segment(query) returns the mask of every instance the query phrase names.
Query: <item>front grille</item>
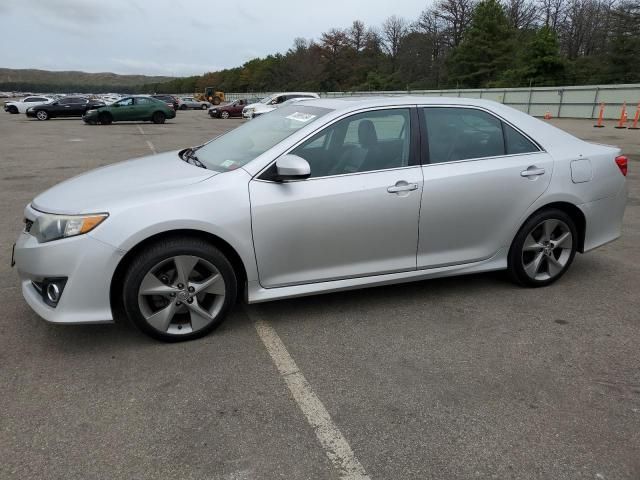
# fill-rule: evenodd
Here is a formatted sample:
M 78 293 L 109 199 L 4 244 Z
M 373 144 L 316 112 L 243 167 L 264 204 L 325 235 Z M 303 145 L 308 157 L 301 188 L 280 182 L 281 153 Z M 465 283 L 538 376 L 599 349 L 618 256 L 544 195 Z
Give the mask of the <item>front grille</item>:
M 29 233 L 33 225 L 33 221 L 30 220 L 25 218 L 24 223 L 25 221 L 25 226 L 24 231 L 28 233 Z

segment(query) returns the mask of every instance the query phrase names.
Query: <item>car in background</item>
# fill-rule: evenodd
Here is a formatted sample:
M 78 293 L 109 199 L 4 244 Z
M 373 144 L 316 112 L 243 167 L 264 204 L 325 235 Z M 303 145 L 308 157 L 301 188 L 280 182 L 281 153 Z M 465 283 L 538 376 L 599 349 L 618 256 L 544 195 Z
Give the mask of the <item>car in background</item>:
M 21 100 L 11 101 L 5 103 L 4 107 L 4 111 L 12 114 L 25 113 L 31 107 L 42 105 L 54 101 L 54 97 L 42 96 L 29 96 Z
M 88 110 L 104 106 L 106 103 L 101 100 L 87 99 L 86 97 L 74 96 L 66 96 L 52 102 L 28 108 L 26 112 L 27 117 L 34 118 L 43 121 L 51 118 L 68 117 L 82 117 Z
M 211 103 L 206 101 L 201 101 L 196 99 L 192 97 L 183 97 L 178 99 L 179 103 L 179 110 L 196 109 L 205 110 L 211 107 Z
M 308 92 L 284 92 L 270 95 L 266 97 L 259 102 L 250 104 L 243 109 L 242 116 L 249 119 L 267 112 L 273 110 L 272 106 L 278 106 L 288 100 L 295 98 L 319 98 L 318 93 Z
M 236 117 L 242 117 L 243 110 L 249 103 L 249 99 L 240 99 L 225 105 L 220 105 L 209 109 L 208 113 L 211 118 L 219 118 L 226 119 Z
M 177 111 L 179 107 L 179 102 L 177 98 L 171 95 L 161 94 L 159 95 L 152 95 L 149 97 L 154 98 L 160 100 L 164 102 L 169 106 L 175 110 Z
M 258 117 L 256 116 L 262 115 L 283 107 L 310 100 L 314 100 L 314 98 L 300 97 L 295 97 L 297 98 L 292 98 L 280 104 L 276 105 L 269 105 L 264 108 L 261 112 L 254 112 L 253 118 Z
M 95 125 L 97 124 L 108 125 L 115 121 L 152 121 L 153 123 L 160 124 L 164 123 L 166 119 L 173 119 L 176 115 L 175 110 L 167 105 L 164 101 L 154 98 L 146 96 L 130 96 L 117 101 L 112 104 L 88 110 L 82 118 L 85 123 Z
M 549 124 L 503 104 L 482 99 L 408 96 L 354 99 L 321 99 L 283 107 L 201 145 L 102 167 L 59 184 L 39 195 L 25 209 L 24 227 L 13 250 L 23 296 L 36 313 L 53 323 L 101 323 L 114 320 L 114 313 L 122 312 L 147 334 L 167 342 L 202 337 L 220 324 L 241 295 L 249 303 L 473 273 L 507 270 L 515 282 L 526 287 L 546 287 L 562 277 L 578 252 L 586 253 L 619 238 L 627 199 L 626 176 L 629 162 L 619 148 L 586 142 Z M 531 298 L 561 297 L 580 274 L 602 275 L 600 267 L 589 273 L 584 263 L 569 284 L 554 292 L 532 294 Z M 463 288 L 449 294 L 464 296 Z

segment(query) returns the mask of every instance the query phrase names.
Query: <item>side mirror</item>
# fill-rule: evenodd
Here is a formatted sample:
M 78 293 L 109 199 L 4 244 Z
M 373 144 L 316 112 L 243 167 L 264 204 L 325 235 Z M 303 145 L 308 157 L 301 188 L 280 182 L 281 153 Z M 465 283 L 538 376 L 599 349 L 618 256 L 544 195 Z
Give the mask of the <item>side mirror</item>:
M 304 159 L 295 155 L 288 154 L 281 157 L 276 161 L 276 172 L 275 181 L 303 180 L 309 178 L 311 173 L 309 163 Z

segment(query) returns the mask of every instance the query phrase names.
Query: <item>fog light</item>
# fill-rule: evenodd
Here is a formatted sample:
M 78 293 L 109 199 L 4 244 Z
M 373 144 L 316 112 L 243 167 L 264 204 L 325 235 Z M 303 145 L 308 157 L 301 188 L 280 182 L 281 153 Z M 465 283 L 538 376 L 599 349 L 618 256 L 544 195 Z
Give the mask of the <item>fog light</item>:
M 57 284 L 53 283 L 49 283 L 47 286 L 46 292 L 47 300 L 52 303 L 57 304 L 60 294 L 60 290 Z
M 45 278 L 41 283 L 41 289 L 39 290 L 44 302 L 51 307 L 55 308 L 59 302 L 68 278 L 61 277 L 63 278 Z

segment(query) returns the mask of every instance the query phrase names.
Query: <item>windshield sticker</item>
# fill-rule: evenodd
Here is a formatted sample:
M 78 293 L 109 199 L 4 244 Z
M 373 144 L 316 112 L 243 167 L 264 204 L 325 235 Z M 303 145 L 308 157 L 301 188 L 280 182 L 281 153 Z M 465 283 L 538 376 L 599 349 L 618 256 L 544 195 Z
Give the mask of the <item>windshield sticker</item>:
M 317 117 L 314 115 L 306 113 L 298 112 L 296 112 L 286 117 L 288 119 L 294 120 L 302 122 L 307 122 Z
M 233 166 L 235 163 L 235 161 L 233 160 L 225 160 L 225 161 L 221 163 L 221 166 L 225 168 L 229 168 Z

